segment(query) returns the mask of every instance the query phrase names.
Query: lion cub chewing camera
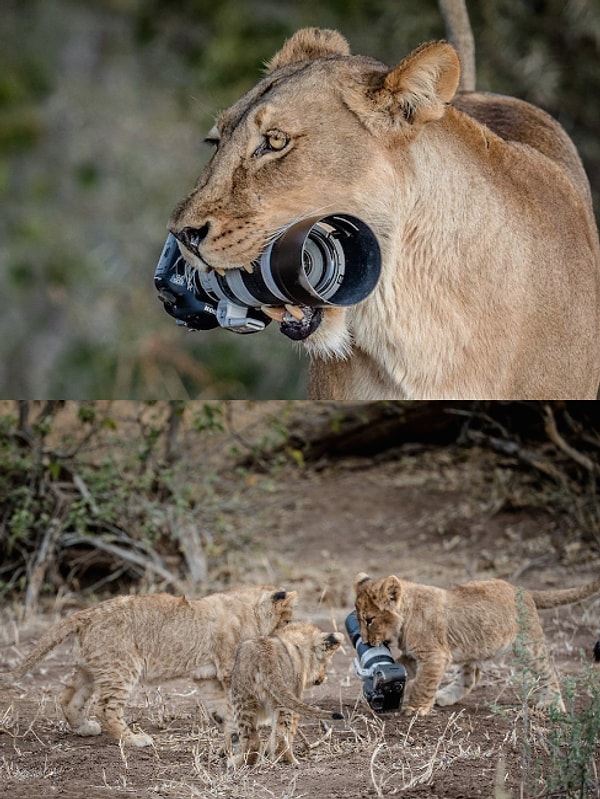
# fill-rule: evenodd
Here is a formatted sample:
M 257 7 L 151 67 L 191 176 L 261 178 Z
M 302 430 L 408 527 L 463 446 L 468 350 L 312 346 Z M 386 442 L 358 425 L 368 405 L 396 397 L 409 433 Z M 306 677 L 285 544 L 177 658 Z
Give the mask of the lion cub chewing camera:
M 287 763 L 297 763 L 292 749 L 300 714 L 321 718 L 344 718 L 340 715 L 303 703 L 301 698 L 306 685 L 319 685 L 324 681 L 327 669 L 332 657 L 342 644 L 342 633 L 325 633 L 309 622 L 292 622 L 274 635 L 243 641 L 238 651 L 231 679 L 231 695 L 234 712 L 239 731 L 239 738 L 233 737 L 234 752 L 229 764 L 234 767 L 256 763 L 260 755 L 259 722 L 269 720 L 271 727 L 271 757 Z
M 233 730 L 229 690 L 229 681 L 238 645 L 246 638 L 271 634 L 290 621 L 297 594 L 265 585 L 256 585 L 191 600 L 166 594 L 120 596 L 106 601 L 92 608 L 76 612 L 51 627 L 19 666 L 12 671 L 0 676 L 4 683 L 21 678 L 48 653 L 71 635 L 77 636 L 81 656 L 62 695 L 61 702 L 65 718 L 75 733 L 82 736 L 98 736 L 103 729 L 126 745 L 145 747 L 154 743 L 150 735 L 132 732 L 123 717 L 130 693 L 141 680 L 151 683 L 185 677 L 197 679 L 202 700 L 215 720 L 224 723 L 226 745 Z M 86 715 L 86 706 L 94 691 L 96 695 L 96 709 L 102 724 Z
M 363 572 L 355 577 L 356 609 L 363 640 L 372 645 L 396 641 L 405 663 L 417 669 L 404 710 L 426 716 L 435 704 L 445 706 L 458 702 L 476 686 L 480 677 L 480 663 L 492 658 L 508 649 L 519 635 L 528 651 L 529 666 L 539 679 L 532 697 L 539 707 L 546 708 L 554 706 L 565 712 L 557 678 L 549 659 L 537 609 L 553 608 L 579 601 L 600 591 L 600 579 L 576 588 L 559 590 L 525 590 L 498 579 L 474 581 L 447 589 L 413 583 L 394 576 L 373 580 Z M 452 662 L 459 667 L 453 682 L 441 689 L 440 684 L 446 670 Z

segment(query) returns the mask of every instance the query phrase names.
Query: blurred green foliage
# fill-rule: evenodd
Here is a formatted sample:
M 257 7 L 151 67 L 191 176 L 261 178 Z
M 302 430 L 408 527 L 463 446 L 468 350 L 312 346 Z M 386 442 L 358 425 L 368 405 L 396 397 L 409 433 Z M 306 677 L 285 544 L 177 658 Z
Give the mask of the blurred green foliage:
M 273 325 L 259 336 L 237 337 L 224 331 L 188 335 L 170 321 L 154 295 L 152 276 L 172 207 L 191 187 L 209 153 L 201 141 L 216 111 L 232 102 L 255 83 L 266 60 L 294 30 L 307 24 L 339 28 L 347 37 L 353 49 L 392 64 L 424 40 L 444 37 L 436 0 L 219 0 L 5 0 L 0 18 L 0 194 L 0 288 L 5 302 L 1 318 L 0 397 L 265 398 L 303 397 L 306 361 Z M 476 39 L 478 88 L 517 95 L 544 107 L 561 121 L 580 149 L 600 209 L 600 105 L 597 101 L 600 78 L 600 0 L 472 0 L 469 5 Z

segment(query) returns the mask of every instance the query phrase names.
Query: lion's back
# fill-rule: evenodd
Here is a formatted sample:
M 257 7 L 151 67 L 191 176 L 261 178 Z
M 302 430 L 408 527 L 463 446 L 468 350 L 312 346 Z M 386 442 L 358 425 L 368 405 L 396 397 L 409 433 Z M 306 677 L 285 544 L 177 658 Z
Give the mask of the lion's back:
M 452 102 L 453 106 L 487 127 L 505 141 L 513 142 L 529 146 L 541 153 L 560 167 L 591 206 L 591 191 L 584 168 L 575 146 L 562 126 L 553 118 L 543 110 L 523 100 L 493 93 L 473 92 L 457 95 Z

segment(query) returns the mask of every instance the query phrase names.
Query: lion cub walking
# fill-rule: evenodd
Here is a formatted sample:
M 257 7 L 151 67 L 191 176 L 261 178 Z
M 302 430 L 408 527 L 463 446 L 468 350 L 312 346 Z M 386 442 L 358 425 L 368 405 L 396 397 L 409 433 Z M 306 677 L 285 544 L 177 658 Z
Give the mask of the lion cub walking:
M 233 729 L 231 705 L 228 698 L 230 677 L 239 643 L 249 637 L 271 634 L 290 620 L 297 594 L 264 586 L 247 586 L 235 591 L 213 594 L 195 601 L 164 594 L 123 596 L 105 601 L 95 607 L 74 613 L 50 628 L 20 665 L 11 672 L 0 676 L 3 682 L 20 678 L 48 653 L 71 635 L 76 635 L 79 643 L 80 659 L 62 695 L 61 702 L 65 718 L 75 733 L 82 736 L 97 736 L 103 728 L 124 744 L 143 747 L 152 745 L 153 739 L 148 734 L 132 732 L 123 717 L 129 696 L 140 680 L 152 683 L 184 677 L 198 679 L 201 697 L 213 717 L 225 725 L 226 745 Z M 88 717 L 85 707 L 95 691 L 96 709 L 102 724 Z
M 273 635 L 243 642 L 238 651 L 231 679 L 231 695 L 235 718 L 239 731 L 239 739 L 234 741 L 234 754 L 230 761 L 231 766 L 256 763 L 260 754 L 259 723 L 269 720 L 271 727 L 271 757 L 289 763 L 297 763 L 292 749 L 300 714 L 321 718 L 342 718 L 341 714 L 336 714 L 302 703 L 301 698 L 307 684 L 320 685 L 324 680 L 329 662 L 343 641 L 342 633 L 325 633 L 313 624 L 306 622 L 293 622 Z
M 554 704 L 564 712 L 564 707 L 557 678 L 549 659 L 537 610 L 556 607 L 579 601 L 600 591 L 600 579 L 574 589 L 538 591 L 525 590 L 498 579 L 475 581 L 445 589 L 401 580 L 395 576 L 374 580 L 362 572 L 355 577 L 356 609 L 363 640 L 372 645 L 396 641 L 407 665 L 416 666 L 416 672 L 404 710 L 422 715 L 429 713 L 435 703 L 442 706 L 452 705 L 468 694 L 478 683 L 480 676 L 480 663 L 504 652 L 521 636 L 532 672 L 538 677 L 532 696 L 539 707 L 549 707 Z M 459 666 L 456 676 L 450 684 L 440 690 L 440 683 L 447 668 L 452 662 Z

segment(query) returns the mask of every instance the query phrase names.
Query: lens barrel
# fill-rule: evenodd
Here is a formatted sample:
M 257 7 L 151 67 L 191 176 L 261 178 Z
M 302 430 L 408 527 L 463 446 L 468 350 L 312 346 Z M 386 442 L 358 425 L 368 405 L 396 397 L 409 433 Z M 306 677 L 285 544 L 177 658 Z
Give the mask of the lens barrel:
M 344 215 L 334 215 L 325 217 L 313 217 L 296 223 L 286 228 L 280 236 L 272 242 L 253 265 L 251 274 L 243 269 L 227 270 L 223 276 L 213 271 L 197 273 L 201 289 L 211 296 L 247 307 L 289 304 L 317 307 L 354 305 L 367 297 L 375 287 L 381 271 L 381 257 L 378 243 L 370 228 L 355 217 Z

